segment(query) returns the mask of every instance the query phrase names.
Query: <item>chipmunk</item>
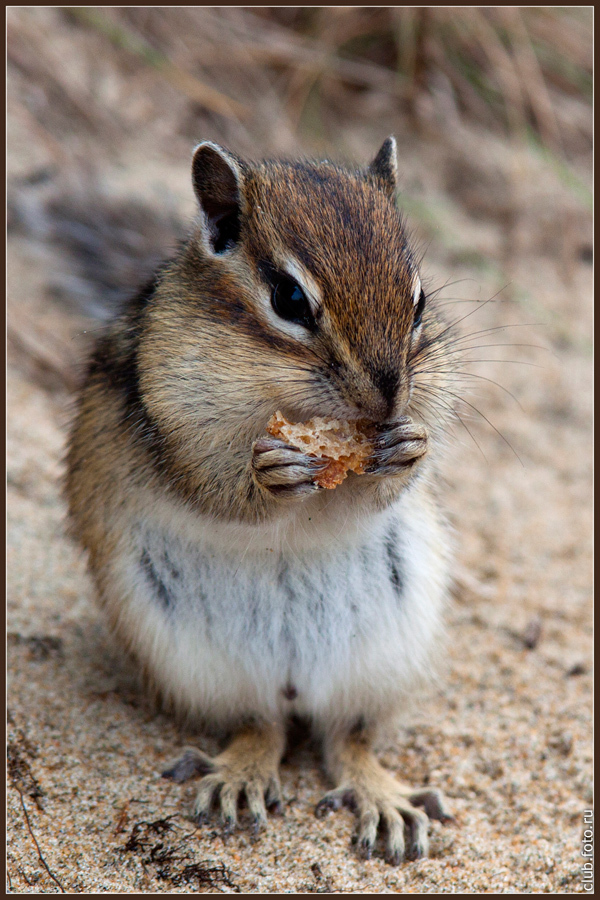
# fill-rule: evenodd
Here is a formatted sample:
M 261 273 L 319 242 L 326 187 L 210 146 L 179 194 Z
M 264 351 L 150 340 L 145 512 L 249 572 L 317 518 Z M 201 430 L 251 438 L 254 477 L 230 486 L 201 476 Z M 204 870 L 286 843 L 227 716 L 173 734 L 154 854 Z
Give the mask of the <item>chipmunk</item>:
M 291 716 L 305 718 L 322 743 L 324 765 L 333 786 L 316 806 L 317 816 L 346 805 L 357 811 L 357 850 L 368 858 L 382 833 L 387 862 L 428 855 L 428 818 L 451 818 L 439 789 L 403 785 L 377 761 L 373 747 L 383 727 L 394 721 L 417 680 L 429 672 L 449 586 L 449 539 L 436 498 L 436 450 L 444 443 L 444 404 L 434 405 L 450 367 L 449 330 L 427 297 L 397 202 L 396 140 L 387 139 L 369 166 L 354 171 L 326 161 L 246 161 L 207 140 L 194 149 L 191 177 L 200 212 L 190 237 L 109 326 L 93 349 L 69 441 L 66 488 L 73 532 L 88 552 L 90 569 L 114 632 L 137 659 L 151 689 L 179 714 L 229 736 L 229 743 L 215 758 L 191 748 L 163 774 L 178 782 L 200 775 L 194 815 L 203 822 L 217 803 L 225 827 L 238 823 L 238 802 L 245 797 L 252 822 L 258 830 L 282 803 L 279 769 Z M 277 409 L 297 423 L 316 415 L 371 423 L 372 450 L 364 475 L 351 474 L 334 490 L 323 490 L 315 481 L 324 461 L 265 433 L 266 423 Z

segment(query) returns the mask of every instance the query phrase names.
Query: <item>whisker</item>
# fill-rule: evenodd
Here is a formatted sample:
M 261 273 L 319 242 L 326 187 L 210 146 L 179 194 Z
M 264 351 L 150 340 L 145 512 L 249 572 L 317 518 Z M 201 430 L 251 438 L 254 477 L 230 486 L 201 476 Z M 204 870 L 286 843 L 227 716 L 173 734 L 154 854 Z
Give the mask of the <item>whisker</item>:
M 421 414 L 422 410 L 426 410 L 427 415 L 423 417 L 426 421 L 429 415 L 435 418 L 436 422 L 440 428 L 444 428 L 446 420 L 440 412 L 435 407 L 431 400 L 421 398 L 420 400 L 418 396 L 411 401 L 411 407 L 419 414 Z
M 429 299 L 437 298 L 440 293 L 448 287 L 452 287 L 458 284 L 470 282 L 474 282 L 476 280 L 469 278 L 465 278 L 461 279 L 457 279 L 453 281 L 448 280 L 441 285 L 440 287 L 429 290 L 426 292 L 428 300 Z M 466 300 L 463 302 L 474 302 L 478 303 L 480 301 L 474 300 L 470 301 Z
M 521 343 L 503 342 L 504 343 L 482 344 L 478 344 L 468 347 L 459 348 L 460 353 L 466 352 L 469 350 L 473 350 L 489 348 L 504 347 L 534 349 L 546 350 L 547 352 L 551 352 L 550 350 L 542 345 L 537 345 L 525 343 Z
M 519 360 L 510 360 L 495 358 L 480 358 L 476 359 L 467 359 L 461 360 L 461 365 L 472 363 L 503 363 L 521 365 L 541 369 L 545 369 L 545 366 L 527 361 Z M 480 348 L 472 348 L 476 350 Z
M 490 344 L 476 345 L 451 351 L 457 358 L 461 355 L 460 361 L 456 364 L 462 366 L 474 362 L 505 362 L 532 366 L 539 368 L 545 368 L 547 367 L 524 360 L 508 360 L 499 358 L 491 359 L 484 358 L 478 359 L 473 359 L 466 357 L 462 357 L 462 354 L 471 351 L 500 347 L 523 348 L 528 348 L 547 349 L 541 346 L 524 344 L 501 343 L 499 344 Z M 447 355 L 446 351 L 451 348 L 437 348 L 433 351 L 426 354 L 419 355 L 418 360 L 419 364 L 438 358 L 447 363 Z
M 422 386 L 417 387 L 420 391 L 431 394 L 437 402 L 444 406 L 456 418 L 467 432 L 484 458 L 485 462 L 489 464 L 489 462 L 479 443 L 475 438 L 470 430 L 456 409 L 452 405 L 445 402 L 434 392 Z M 415 386 L 415 392 L 417 389 Z
M 435 337 L 439 341 L 446 334 L 479 310 L 483 309 L 491 302 L 504 290 L 511 284 L 509 282 L 488 299 L 482 303 L 478 303 L 477 306 L 465 315 L 448 324 L 448 326 L 439 334 Z
M 485 420 L 490 426 L 507 445 L 524 468 L 525 468 L 523 461 L 510 442 L 488 418 L 476 407 L 468 401 L 456 394 L 446 388 L 442 388 L 443 391 L 457 400 L 465 404 Z
M 509 323 L 504 325 L 494 326 L 462 335 L 458 335 L 454 342 L 457 343 L 467 340 L 480 335 L 493 333 L 499 331 L 505 330 L 509 328 L 536 327 L 547 327 L 547 324 L 543 323 Z
M 455 372 L 448 370 L 440 369 L 436 369 L 436 374 L 443 374 L 449 377 L 458 379 L 466 377 L 476 378 L 487 382 L 494 385 L 503 391 L 514 400 L 522 411 L 524 412 L 524 410 L 518 399 L 514 394 L 501 384 L 490 378 L 478 374 L 467 372 Z

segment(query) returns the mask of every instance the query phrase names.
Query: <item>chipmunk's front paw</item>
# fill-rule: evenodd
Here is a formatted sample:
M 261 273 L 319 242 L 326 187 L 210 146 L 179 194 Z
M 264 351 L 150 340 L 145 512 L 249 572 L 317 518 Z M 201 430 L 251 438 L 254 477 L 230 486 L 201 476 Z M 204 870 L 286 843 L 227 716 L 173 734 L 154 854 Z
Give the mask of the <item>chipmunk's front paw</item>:
M 279 732 L 274 735 L 267 731 L 246 731 L 237 736 L 223 753 L 213 758 L 195 748 L 188 748 L 178 762 L 163 773 L 163 777 L 182 782 L 197 775 L 202 776 L 194 807 L 194 816 L 200 825 L 209 820 L 213 806 L 218 804 L 221 821 L 226 831 L 232 831 L 238 824 L 238 807 L 241 800 L 245 798 L 254 832 L 258 834 L 267 824 L 267 809 L 274 813 L 282 813 L 282 800 L 278 766 L 283 746 Z
M 276 438 L 261 438 L 253 444 L 252 470 L 257 482 L 275 496 L 301 499 L 321 489 L 315 482 L 315 477 L 326 468 L 328 463 L 317 457 L 307 455 Z
M 414 423 L 409 417 L 403 417 L 394 423 L 378 428 L 372 440 L 373 452 L 365 470 L 367 474 L 386 477 L 403 474 L 410 470 L 426 453 L 428 448 L 428 434 L 426 428 L 422 425 Z

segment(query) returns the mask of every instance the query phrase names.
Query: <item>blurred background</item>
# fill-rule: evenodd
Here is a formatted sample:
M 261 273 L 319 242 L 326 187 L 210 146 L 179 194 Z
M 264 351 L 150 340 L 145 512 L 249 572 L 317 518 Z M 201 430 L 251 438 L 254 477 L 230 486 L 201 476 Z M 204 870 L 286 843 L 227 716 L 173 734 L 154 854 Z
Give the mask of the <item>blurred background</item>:
M 35 859 L 19 801 L 26 802 L 40 846 L 69 889 L 164 891 L 153 870 L 121 867 L 128 798 L 140 798 L 148 821 L 171 810 L 187 816 L 192 800 L 156 778 L 181 741 L 172 724 L 147 716 L 114 682 L 115 657 L 92 637 L 103 630 L 81 556 L 64 534 L 65 507 L 59 490 L 66 433 L 86 347 L 111 311 L 175 245 L 196 210 L 189 174 L 192 147 L 209 138 L 245 157 L 315 155 L 366 165 L 390 133 L 398 139 L 401 205 L 422 258 L 424 284 L 459 328 L 464 367 L 452 399 L 461 399 L 445 473 L 445 502 L 456 533 L 456 589 L 449 615 L 448 675 L 411 717 L 411 726 L 384 760 L 408 782 L 437 784 L 449 795 L 461 827 L 434 831 L 432 859 L 393 871 L 379 860 L 359 864 L 347 851 L 349 819 L 334 816 L 319 833 L 335 836 L 332 845 L 316 844 L 312 809 L 322 787 L 314 768 L 284 768 L 284 794 L 297 800 L 293 813 L 258 854 L 238 843 L 214 847 L 197 831 L 198 853 L 218 853 L 247 890 L 305 892 L 316 861 L 341 890 L 380 891 L 573 891 L 580 889 L 581 810 L 591 805 L 592 509 L 592 7 L 7 8 L 8 110 L 8 606 L 13 758 L 27 762 L 45 793 L 50 816 L 36 812 L 37 793 L 13 766 L 9 863 L 18 889 L 56 888 Z M 300 829 L 287 857 L 280 847 L 292 827 Z M 56 822 L 69 855 L 56 847 Z

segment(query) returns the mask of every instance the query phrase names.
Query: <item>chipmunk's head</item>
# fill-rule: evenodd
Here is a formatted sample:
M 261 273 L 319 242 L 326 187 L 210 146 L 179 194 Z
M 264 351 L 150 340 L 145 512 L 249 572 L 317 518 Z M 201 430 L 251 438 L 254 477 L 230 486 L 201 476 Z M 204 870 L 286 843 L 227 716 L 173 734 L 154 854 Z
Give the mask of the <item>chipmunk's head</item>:
M 369 166 L 353 171 L 327 162 L 266 161 L 248 164 L 214 143 L 204 142 L 195 149 L 192 168 L 193 184 L 200 208 L 199 225 L 188 247 L 183 274 L 189 305 L 197 319 L 189 319 L 182 341 L 197 340 L 195 353 L 204 354 L 209 330 L 212 348 L 211 383 L 215 391 L 221 381 L 230 412 L 234 402 L 231 381 L 237 381 L 249 416 L 254 408 L 263 421 L 277 408 L 293 419 L 317 415 L 384 422 L 396 419 L 407 411 L 412 392 L 416 362 L 427 335 L 426 300 L 418 269 L 396 201 L 397 179 L 396 141 L 388 137 Z

